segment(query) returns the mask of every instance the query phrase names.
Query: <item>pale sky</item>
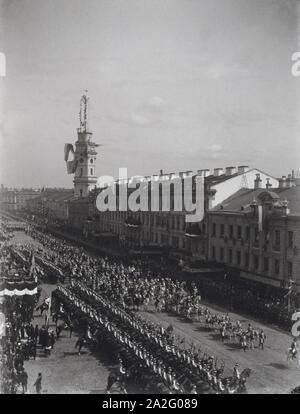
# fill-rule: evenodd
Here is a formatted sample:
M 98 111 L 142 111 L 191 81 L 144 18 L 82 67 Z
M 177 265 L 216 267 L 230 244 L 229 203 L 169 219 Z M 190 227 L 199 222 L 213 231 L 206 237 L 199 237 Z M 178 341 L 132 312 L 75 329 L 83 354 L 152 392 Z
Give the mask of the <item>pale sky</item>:
M 299 108 L 297 102 L 300 85 L 300 78 L 291 76 L 291 55 L 298 50 L 296 0 L 3 0 L 0 51 L 5 53 L 7 62 L 6 77 L 0 79 L 4 99 L 1 120 L 1 182 L 9 186 L 23 187 L 27 186 L 71 187 L 73 176 L 67 175 L 63 155 L 64 143 L 75 142 L 78 123 L 79 101 L 84 89 L 88 88 L 91 105 L 89 118 L 95 141 L 100 144 L 97 168 L 97 175 L 117 175 L 119 167 L 128 167 L 129 174 L 150 175 L 159 171 L 172 172 L 246 164 L 263 170 L 273 175 L 288 174 L 292 168 L 300 170 L 299 150 Z

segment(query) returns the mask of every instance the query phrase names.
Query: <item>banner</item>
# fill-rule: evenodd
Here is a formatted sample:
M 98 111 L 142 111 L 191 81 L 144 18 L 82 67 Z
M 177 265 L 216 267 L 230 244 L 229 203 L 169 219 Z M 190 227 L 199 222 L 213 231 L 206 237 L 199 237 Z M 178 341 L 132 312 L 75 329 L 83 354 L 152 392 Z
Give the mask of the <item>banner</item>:
M 38 293 L 37 288 L 30 290 L 26 288 L 22 290 L 15 289 L 11 290 L 7 289 L 4 289 L 0 291 L 0 297 L 7 296 L 11 296 L 9 297 L 15 296 L 34 295 Z
M 30 266 L 29 275 L 32 279 L 33 277 L 36 283 L 37 282 L 37 278 L 35 270 L 35 256 L 32 250 L 30 261 Z
M 0 312 L 0 340 L 4 335 L 5 337 L 6 331 L 6 322 L 4 313 Z
M 46 321 L 46 325 L 49 326 L 49 324 L 51 313 L 52 299 L 52 295 L 49 297 L 48 308 Z
M 66 143 L 64 147 L 64 159 L 67 163 L 68 160 L 69 154 L 71 151 L 73 155 L 74 153 L 74 149 L 72 144 L 68 143 Z
M 4 290 L 11 291 L 17 290 L 20 291 L 26 290 L 31 291 L 36 288 L 37 288 L 37 284 L 34 281 L 30 280 L 26 280 L 22 279 L 24 280 L 3 280 L 0 284 L 0 292 L 3 292 Z
M 68 161 L 66 162 L 67 166 L 67 172 L 68 174 L 72 174 L 75 173 L 78 163 L 78 161 L 76 160 L 71 160 L 73 161 Z

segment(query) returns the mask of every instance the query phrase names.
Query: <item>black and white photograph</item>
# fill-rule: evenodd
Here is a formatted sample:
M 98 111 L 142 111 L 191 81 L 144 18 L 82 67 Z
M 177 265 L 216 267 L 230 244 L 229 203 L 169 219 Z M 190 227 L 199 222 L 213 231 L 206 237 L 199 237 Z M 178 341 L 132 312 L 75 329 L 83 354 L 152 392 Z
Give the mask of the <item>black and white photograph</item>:
M 96 399 L 98 408 L 137 410 L 143 408 L 176 408 L 199 409 L 204 394 L 300 394 L 300 0 L 0 0 L 0 394 L 87 395 Z

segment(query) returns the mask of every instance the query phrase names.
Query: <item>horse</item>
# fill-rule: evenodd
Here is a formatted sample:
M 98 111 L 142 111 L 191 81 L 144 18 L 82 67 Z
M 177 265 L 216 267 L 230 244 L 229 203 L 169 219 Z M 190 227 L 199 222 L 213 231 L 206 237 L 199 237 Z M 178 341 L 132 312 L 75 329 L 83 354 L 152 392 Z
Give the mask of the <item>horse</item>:
M 287 357 L 287 363 L 289 364 L 294 361 L 296 361 L 298 366 L 300 366 L 300 357 L 298 352 L 294 353 L 293 352 L 290 348 L 289 348 L 286 355 Z
M 241 373 L 239 381 L 235 390 L 235 393 L 245 393 L 246 391 L 246 380 L 250 377 L 251 373 L 251 369 L 249 368 L 245 368 Z
M 245 368 L 241 373 L 239 379 L 238 379 L 234 377 L 228 377 L 223 379 L 224 384 L 227 384 L 227 391 L 230 390 L 230 393 L 235 394 L 245 393 L 246 391 L 246 381 L 249 377 L 251 373 L 251 369 L 249 368 Z
M 111 389 L 114 384 L 117 384 L 120 392 L 122 394 L 127 394 L 127 390 L 126 385 L 127 379 L 129 376 L 129 374 L 126 370 L 126 374 L 122 374 L 121 372 L 116 369 L 115 369 L 109 373 L 107 382 L 106 393 L 109 394 Z

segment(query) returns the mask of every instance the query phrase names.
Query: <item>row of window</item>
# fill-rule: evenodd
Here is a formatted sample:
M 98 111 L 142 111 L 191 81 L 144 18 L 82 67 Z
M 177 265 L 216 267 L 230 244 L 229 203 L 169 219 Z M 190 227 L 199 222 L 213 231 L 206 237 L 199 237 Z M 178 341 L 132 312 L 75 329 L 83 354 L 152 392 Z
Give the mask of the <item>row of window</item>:
M 83 168 L 80 168 L 80 175 L 78 176 L 82 177 L 83 175 Z M 94 173 L 94 169 L 92 168 L 90 168 L 90 175 L 93 175 Z
M 191 240 L 184 238 L 186 237 L 171 236 L 163 234 L 157 232 L 149 231 L 151 232 L 146 232 L 142 235 L 143 241 L 149 240 L 149 242 L 158 244 L 162 246 L 168 246 L 177 249 L 185 249 L 190 251 L 192 247 Z M 104 230 L 112 232 L 119 235 L 123 228 L 117 225 L 111 225 L 106 221 L 102 229 Z M 194 247 L 195 251 L 205 253 L 205 247 L 202 243 L 202 245 L 195 245 Z M 136 237 L 139 238 L 139 233 L 137 233 Z
M 143 224 L 148 225 L 159 227 L 167 227 L 174 230 L 185 230 L 186 225 L 184 216 L 175 215 L 171 217 L 166 217 L 162 215 L 158 215 L 141 213 L 133 215 L 134 219 L 139 219 Z M 107 220 L 114 220 L 123 221 L 129 217 L 128 212 L 118 211 L 113 212 L 111 211 L 106 211 L 102 217 L 103 221 Z
M 231 224 L 228 227 L 228 232 L 225 231 L 225 224 L 221 223 L 219 226 L 219 232 L 217 232 L 217 224 L 212 222 L 211 235 L 213 237 L 218 237 L 223 238 L 227 236 L 232 239 L 233 238 L 241 239 L 250 240 L 251 233 L 250 226 L 243 227 L 240 225 L 235 226 Z M 281 234 L 280 230 L 274 230 L 273 235 L 274 246 L 279 249 L 281 244 Z M 287 242 L 289 247 L 293 247 L 294 243 L 294 236 L 293 231 L 288 231 L 288 238 Z M 260 236 L 258 227 L 254 227 L 254 242 L 256 245 L 259 241 Z M 268 242 L 270 238 L 270 232 L 265 232 L 264 234 L 265 242 Z
M 219 248 L 219 254 L 217 258 L 216 251 L 216 247 L 212 245 L 211 250 L 211 258 L 222 262 L 226 262 L 231 265 L 235 264 L 241 267 L 242 263 L 242 253 L 239 249 L 234 252 L 232 249 L 227 249 L 227 261 L 225 255 L 225 249 L 222 247 Z M 260 267 L 260 257 L 256 254 L 252 254 L 252 266 L 255 271 L 259 271 Z M 262 265 L 262 271 L 267 273 L 271 270 L 270 267 L 270 261 L 271 261 L 268 257 L 264 257 Z M 279 275 L 280 271 L 280 263 L 279 259 L 274 259 L 272 271 L 273 271 L 275 275 Z M 249 252 L 244 252 L 244 261 L 243 266 L 248 269 L 250 264 L 250 257 Z M 288 277 L 293 277 L 293 262 L 289 261 L 287 262 L 288 272 Z M 235 252 L 235 257 L 233 256 Z

